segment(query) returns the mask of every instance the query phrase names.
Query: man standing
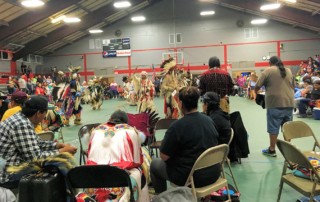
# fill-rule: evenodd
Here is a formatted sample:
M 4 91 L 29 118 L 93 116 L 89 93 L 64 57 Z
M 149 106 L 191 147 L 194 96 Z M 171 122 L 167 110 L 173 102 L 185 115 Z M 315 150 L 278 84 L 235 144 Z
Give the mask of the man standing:
M 81 120 L 81 114 L 82 106 L 80 105 L 81 87 L 80 83 L 79 82 L 78 74 L 73 72 L 72 73 L 72 80 L 70 81 L 69 90 L 66 90 L 66 92 L 63 92 L 66 94 L 67 104 L 65 107 L 65 113 L 67 120 L 66 125 L 69 126 L 69 120 L 73 114 L 76 117 L 73 124 L 78 125 L 82 125 Z
M 42 141 L 35 132 L 34 127 L 42 121 L 46 115 L 48 108 L 48 102 L 46 98 L 41 96 L 32 96 L 23 104 L 22 111 L 17 113 L 0 123 L 0 157 L 6 161 L 5 168 L 9 166 L 17 166 L 23 163 L 30 162 L 35 159 L 51 156 L 64 152 L 68 152 L 72 154 L 76 154 L 77 148 L 66 144 L 49 141 Z M 0 171 L 0 187 L 10 188 L 8 189 L 16 188 L 22 176 L 18 174 L 11 174 L 5 171 Z
M 166 132 L 165 136 L 160 148 L 160 155 L 161 159 L 157 158 L 152 161 L 150 168 L 151 179 L 156 193 L 159 194 L 167 189 L 166 179 L 177 185 L 182 186 L 184 185 L 191 170 L 197 158 L 206 150 L 211 147 L 218 145 L 218 133 L 212 120 L 207 116 L 197 111 L 198 106 L 198 102 L 200 95 L 199 90 L 195 87 L 184 87 L 179 92 L 179 98 L 178 105 L 181 111 L 184 116 L 172 124 Z M 220 165 L 214 165 L 196 172 L 195 175 L 195 187 L 204 186 L 213 183 L 220 177 Z
M 263 86 L 265 86 L 265 106 L 267 110 L 267 130 L 269 134 L 270 142 L 270 146 L 266 149 L 262 150 L 262 153 L 269 156 L 276 157 L 275 147 L 280 128 L 284 123 L 288 121 L 292 121 L 294 102 L 294 78 L 289 68 L 285 68 L 280 58 L 272 56 L 269 61 L 270 67 L 264 71 L 262 73 L 255 86 L 255 93 L 258 93 L 259 89 Z
M 177 103 L 177 97 L 176 93 L 180 88 L 178 76 L 176 72 L 177 72 L 177 66 L 176 62 L 174 58 L 170 58 L 166 60 L 161 64 L 160 68 L 162 68 L 162 74 L 163 76 L 160 89 L 161 95 L 164 97 L 165 101 L 164 111 L 165 115 L 166 118 L 170 118 L 175 119 L 179 118 L 179 111 Z
M 145 109 L 150 109 L 153 111 L 155 111 L 155 106 L 153 101 L 154 91 L 154 87 L 152 81 L 146 76 L 148 75 L 146 71 L 143 71 L 139 74 L 141 75 L 140 79 L 135 73 L 132 78 L 133 78 L 134 88 L 137 94 L 138 100 L 138 111 L 139 113 L 144 112 L 147 110 Z
M 234 84 L 232 79 L 227 71 L 220 69 L 220 61 L 218 57 L 211 57 L 209 60 L 209 70 L 208 70 L 201 75 L 200 80 L 199 88 L 201 92 L 201 95 L 204 95 L 206 92 L 211 91 L 216 92 L 220 97 L 220 108 L 224 111 L 228 113 L 230 112 L 229 102 L 228 95 L 230 95 L 232 91 Z

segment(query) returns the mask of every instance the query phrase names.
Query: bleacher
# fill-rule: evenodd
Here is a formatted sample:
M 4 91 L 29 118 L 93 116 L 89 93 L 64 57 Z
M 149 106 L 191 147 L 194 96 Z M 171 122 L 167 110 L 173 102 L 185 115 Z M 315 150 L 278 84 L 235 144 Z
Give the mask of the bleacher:
M 0 91 L 6 93 L 7 93 L 7 87 L 6 83 L 8 79 L 9 78 L 0 78 Z

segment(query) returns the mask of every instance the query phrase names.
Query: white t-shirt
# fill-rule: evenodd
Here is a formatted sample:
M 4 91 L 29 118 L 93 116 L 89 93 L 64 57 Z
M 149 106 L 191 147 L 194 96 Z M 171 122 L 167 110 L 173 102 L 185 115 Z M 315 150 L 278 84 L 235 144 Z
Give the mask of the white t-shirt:
M 26 88 L 26 82 L 23 78 L 19 78 L 18 83 L 20 88 Z

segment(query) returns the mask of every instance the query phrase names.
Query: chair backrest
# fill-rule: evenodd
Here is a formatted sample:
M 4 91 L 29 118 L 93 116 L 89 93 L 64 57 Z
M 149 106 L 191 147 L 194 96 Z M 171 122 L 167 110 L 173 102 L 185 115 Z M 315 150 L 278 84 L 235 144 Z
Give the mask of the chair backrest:
M 282 129 L 284 138 L 286 141 L 290 141 L 293 139 L 298 138 L 309 137 L 313 137 L 316 141 L 316 139 L 312 130 L 305 122 L 299 121 L 289 121 L 284 124 Z
M 149 115 L 150 114 L 142 112 L 144 113 L 135 114 L 127 113 L 129 121 L 128 124 L 131 126 L 135 127 L 139 130 L 143 132 L 146 136 L 150 136 L 150 134 L 148 130 L 149 126 Z
M 54 132 L 50 131 L 43 131 L 45 132 L 38 133 L 39 137 L 43 140 L 48 140 L 53 141 L 54 139 Z
M 79 141 L 80 145 L 80 149 L 81 151 L 83 150 L 82 139 L 84 135 L 88 133 L 90 134 L 90 131 L 94 128 L 100 125 L 102 123 L 96 123 L 92 124 L 88 124 L 84 125 L 79 129 L 78 134 Z
M 167 119 L 166 118 L 158 120 L 155 126 L 155 129 L 158 130 L 164 130 L 169 128 L 171 124 L 177 120 L 178 119 Z
M 289 167 L 293 168 L 297 166 L 295 165 L 298 165 L 307 169 L 314 172 L 311 172 L 316 175 L 318 182 L 320 178 L 318 174 L 308 159 L 302 152 L 289 142 L 281 140 L 278 139 L 276 144 L 278 148 L 284 157 L 286 162 L 288 163 Z
M 73 168 L 68 172 L 67 177 L 68 184 L 73 188 L 101 188 L 124 187 L 129 187 L 130 191 L 130 201 L 134 201 L 133 197 L 133 193 L 131 181 L 129 174 L 124 170 L 113 166 L 105 165 L 83 165 L 85 166 L 80 166 Z
M 228 145 L 229 147 L 234 137 L 234 132 L 232 128 L 231 127 L 230 138 L 228 142 Z
M 100 125 L 102 123 L 96 123 L 92 124 L 88 124 L 84 125 L 79 129 L 78 134 L 79 139 L 80 137 L 79 141 L 86 133 L 90 133 L 91 130 L 96 127 Z
M 229 146 L 225 144 L 222 144 L 217 146 L 209 148 L 200 155 L 195 162 L 187 180 L 186 184 L 188 184 L 195 171 L 201 169 L 205 168 L 221 163 L 221 165 L 225 161 L 229 150 Z

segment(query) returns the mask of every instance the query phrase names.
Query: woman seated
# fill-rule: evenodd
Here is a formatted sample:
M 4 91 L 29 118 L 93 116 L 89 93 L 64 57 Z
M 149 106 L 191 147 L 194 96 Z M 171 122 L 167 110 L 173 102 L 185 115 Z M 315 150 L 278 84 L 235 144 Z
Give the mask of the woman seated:
M 203 97 L 203 112 L 208 115 L 212 119 L 219 134 L 218 140 L 218 144 L 228 144 L 229 141 L 231 136 L 231 126 L 229 114 L 221 110 L 220 106 L 220 97 L 217 93 L 213 92 L 206 92 Z
M 148 190 L 146 180 L 148 178 L 148 168 L 141 169 L 141 167 L 144 162 L 144 155 L 141 148 L 141 144 L 145 139 L 144 135 L 133 127 L 127 124 L 128 122 L 128 117 L 126 113 L 120 110 L 116 110 L 111 116 L 108 122 L 99 126 L 92 131 L 89 144 L 87 164 L 95 165 L 98 164 L 105 164 L 115 166 L 127 170 L 130 174 L 131 179 L 133 183 L 133 190 L 135 190 L 135 201 L 149 201 Z M 99 193 L 102 194 L 116 195 L 118 200 L 122 200 L 129 196 L 129 192 L 128 189 L 122 188 L 112 188 L 108 189 L 96 189 L 95 194 Z M 142 174 L 147 174 L 146 177 Z
M 297 108 L 298 107 L 301 100 L 307 98 L 309 99 L 310 98 L 310 94 L 313 88 L 311 81 L 311 77 L 307 76 L 303 77 L 303 83 L 299 86 L 303 87 L 301 89 L 296 91 L 295 94 L 295 108 Z M 296 110 L 294 114 L 299 114 L 299 110 Z
M 305 98 L 300 100 L 299 107 L 299 114 L 298 118 L 306 118 L 307 116 L 307 112 L 306 114 L 307 108 L 308 106 L 312 108 L 315 107 L 316 104 L 315 104 L 317 100 L 320 100 L 320 80 L 315 80 L 313 84 L 313 91 L 312 89 L 310 98 Z

